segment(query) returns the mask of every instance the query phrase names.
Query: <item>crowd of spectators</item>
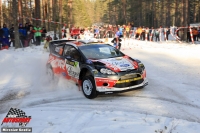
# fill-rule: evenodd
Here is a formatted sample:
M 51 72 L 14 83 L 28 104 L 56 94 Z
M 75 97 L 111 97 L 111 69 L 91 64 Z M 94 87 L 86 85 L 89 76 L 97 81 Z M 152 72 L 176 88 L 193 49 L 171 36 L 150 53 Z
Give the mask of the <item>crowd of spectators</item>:
M 163 35 L 165 40 L 169 40 L 169 35 L 171 34 L 175 35 L 175 27 L 172 32 L 171 30 L 172 29 L 168 27 L 162 28 L 161 26 L 158 28 L 151 27 L 151 28 L 142 26 L 144 27 L 138 26 L 140 27 L 134 27 L 134 25 L 133 24 L 130 24 L 126 25 L 110 25 L 96 26 L 83 28 L 77 27 L 72 27 L 69 32 L 70 32 L 71 37 L 75 39 L 78 38 L 82 39 L 87 38 L 92 35 L 96 38 L 102 39 L 103 38 L 114 38 L 116 35 L 120 37 L 121 38 L 132 38 L 140 40 L 155 41 L 160 41 L 161 35 Z M 192 28 L 193 38 L 194 36 L 194 41 L 198 41 L 198 38 L 200 38 L 200 26 L 198 31 L 197 28 Z M 188 37 L 189 39 L 190 37 L 189 42 L 191 39 L 190 34 Z
M 45 27 L 41 28 L 37 23 L 34 27 L 29 21 L 29 23 L 25 23 L 25 25 L 21 24 L 19 24 L 18 28 L 20 44 L 21 47 L 27 47 L 31 45 L 32 44 L 37 46 L 41 44 L 41 40 L 42 41 L 45 39 L 47 31 L 46 31 Z M 0 27 L 0 49 L 8 49 L 11 45 L 11 43 L 14 48 L 15 46 L 15 33 L 14 27 L 13 23 L 9 29 L 6 24 L 3 24 L 3 28 Z

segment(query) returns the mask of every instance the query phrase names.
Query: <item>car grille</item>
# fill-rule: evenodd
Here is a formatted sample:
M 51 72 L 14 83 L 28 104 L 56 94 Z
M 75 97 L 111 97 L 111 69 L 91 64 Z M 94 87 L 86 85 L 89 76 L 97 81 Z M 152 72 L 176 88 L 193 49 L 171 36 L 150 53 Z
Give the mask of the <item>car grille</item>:
M 124 82 L 124 80 L 119 80 L 114 86 L 114 87 L 119 88 L 128 87 L 140 84 L 144 81 L 141 77 L 141 79 L 133 81 L 128 82 Z
M 129 73 L 127 74 L 126 74 L 120 77 L 120 80 L 122 80 L 134 78 L 141 77 L 141 74 L 137 73 Z

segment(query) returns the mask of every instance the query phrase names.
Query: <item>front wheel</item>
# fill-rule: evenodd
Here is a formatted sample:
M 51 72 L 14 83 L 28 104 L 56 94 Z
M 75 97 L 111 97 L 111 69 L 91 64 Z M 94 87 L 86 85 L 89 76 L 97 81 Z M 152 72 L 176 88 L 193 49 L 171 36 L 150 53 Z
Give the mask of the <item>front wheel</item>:
M 94 80 L 95 79 L 91 76 L 85 76 L 83 79 L 82 86 L 82 90 L 86 98 L 91 99 L 98 97 L 97 96 L 96 86 Z

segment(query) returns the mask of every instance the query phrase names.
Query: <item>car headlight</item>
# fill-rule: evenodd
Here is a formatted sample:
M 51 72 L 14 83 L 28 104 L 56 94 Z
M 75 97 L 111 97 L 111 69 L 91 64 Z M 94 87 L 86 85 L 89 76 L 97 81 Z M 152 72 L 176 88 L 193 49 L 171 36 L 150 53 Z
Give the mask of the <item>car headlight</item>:
M 102 74 L 106 74 L 110 75 L 113 74 L 111 75 L 117 74 L 111 70 L 105 68 L 101 68 L 100 71 Z

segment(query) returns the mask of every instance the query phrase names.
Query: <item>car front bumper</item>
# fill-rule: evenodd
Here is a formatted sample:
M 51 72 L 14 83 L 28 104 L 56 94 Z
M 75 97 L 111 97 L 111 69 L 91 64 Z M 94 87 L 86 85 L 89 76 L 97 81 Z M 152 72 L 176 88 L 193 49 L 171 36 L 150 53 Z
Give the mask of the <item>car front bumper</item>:
M 147 85 L 148 85 L 148 80 L 146 77 L 143 82 L 140 84 L 127 87 L 118 88 L 114 87 L 110 87 L 100 86 L 102 87 L 97 86 L 96 89 L 98 92 L 103 93 L 104 93 L 104 92 L 108 94 L 109 93 L 120 92 L 131 91 L 131 90 L 139 88 L 144 87 Z

